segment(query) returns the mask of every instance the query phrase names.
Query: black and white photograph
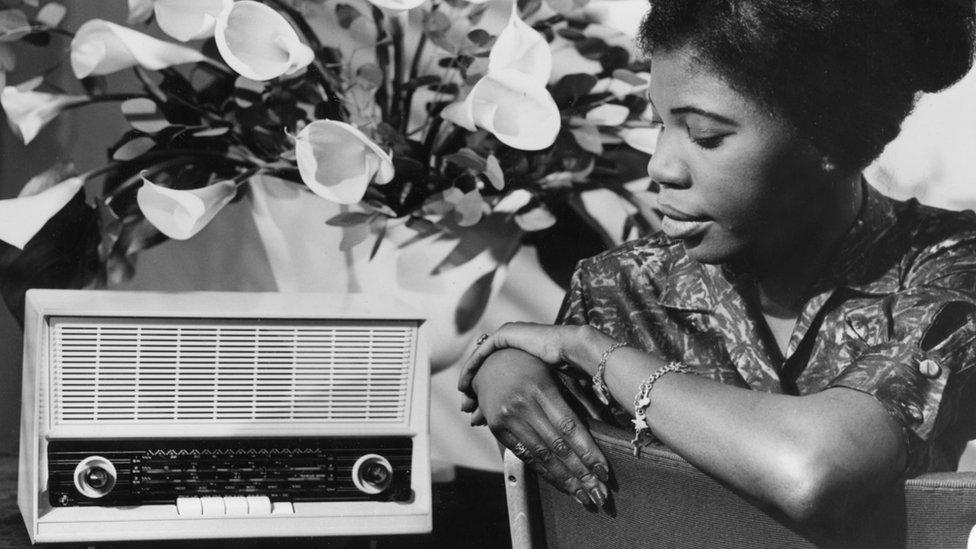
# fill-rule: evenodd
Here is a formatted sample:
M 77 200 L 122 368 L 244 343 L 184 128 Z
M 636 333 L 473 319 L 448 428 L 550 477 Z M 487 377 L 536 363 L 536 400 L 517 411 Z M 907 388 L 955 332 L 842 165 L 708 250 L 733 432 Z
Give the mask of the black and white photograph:
M 976 548 L 976 0 L 0 0 L 0 549 L 411 549 Z

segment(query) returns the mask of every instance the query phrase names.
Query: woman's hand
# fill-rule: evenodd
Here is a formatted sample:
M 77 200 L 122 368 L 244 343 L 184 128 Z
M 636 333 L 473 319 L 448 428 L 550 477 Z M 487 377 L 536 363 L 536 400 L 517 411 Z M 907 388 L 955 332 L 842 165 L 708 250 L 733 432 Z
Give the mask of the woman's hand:
M 613 342 L 609 337 L 588 326 L 552 325 L 521 322 L 511 322 L 503 325 L 496 331 L 480 341 L 462 367 L 458 383 L 458 390 L 466 395 L 461 409 L 471 413 L 478 405 L 471 388 L 472 381 L 481 366 L 490 355 L 498 350 L 507 348 L 518 349 L 535 357 L 546 365 L 555 366 L 566 363 L 576 365 L 589 348 L 593 339 L 598 338 L 607 342 Z
M 522 351 L 508 349 L 498 351 L 488 356 L 473 382 L 473 387 L 488 425 L 495 437 L 534 470 L 559 489 L 574 496 L 582 505 L 594 503 L 602 507 L 609 495 L 605 484 L 609 477 L 607 461 L 585 428 L 560 394 L 556 381 L 544 362 Z

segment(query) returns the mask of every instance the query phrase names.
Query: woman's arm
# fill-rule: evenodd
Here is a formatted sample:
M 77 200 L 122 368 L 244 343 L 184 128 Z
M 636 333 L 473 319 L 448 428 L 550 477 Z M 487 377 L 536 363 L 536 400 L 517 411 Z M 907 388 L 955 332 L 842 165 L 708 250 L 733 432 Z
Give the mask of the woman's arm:
M 794 520 L 805 522 L 818 520 L 845 501 L 858 499 L 889 484 L 904 468 L 905 450 L 902 429 L 874 397 L 851 389 L 838 388 L 803 397 L 765 393 L 733 387 L 692 375 L 672 374 L 663 376 L 653 387 L 647 414 L 651 431 L 673 450 L 703 470 L 749 494 L 774 505 Z M 486 343 L 486 347 L 515 347 L 546 358 L 550 364 L 558 357 L 592 376 L 603 352 L 614 340 L 590 327 L 558 327 L 508 324 Z M 613 398 L 630 411 L 638 386 L 666 362 L 657 356 L 625 346 L 612 354 L 607 361 L 605 379 Z M 508 431 L 512 417 L 498 412 L 519 404 L 522 398 L 510 385 L 500 386 L 496 369 L 479 371 L 475 370 L 473 389 L 481 412 L 494 431 Z M 524 375 L 520 370 L 511 372 L 515 378 Z M 547 421 L 559 421 L 551 415 Z
M 751 391 L 692 375 L 668 374 L 656 382 L 651 392 L 647 416 L 651 431 L 668 446 L 696 466 L 743 491 L 775 505 L 794 520 L 809 521 L 821 518 L 839 503 L 876 491 L 890 483 L 903 470 L 906 457 L 902 429 L 874 397 L 851 389 L 837 388 L 802 397 Z M 658 357 L 626 346 L 613 353 L 606 363 L 605 380 L 614 399 L 630 411 L 638 385 L 665 362 Z M 567 354 L 570 362 L 592 375 L 603 351 L 613 340 L 590 327 Z

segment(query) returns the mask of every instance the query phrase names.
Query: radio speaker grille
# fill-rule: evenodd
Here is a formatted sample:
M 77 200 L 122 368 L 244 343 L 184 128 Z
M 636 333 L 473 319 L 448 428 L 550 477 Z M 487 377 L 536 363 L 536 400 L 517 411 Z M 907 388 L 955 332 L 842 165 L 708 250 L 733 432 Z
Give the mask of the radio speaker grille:
M 143 319 L 51 317 L 50 321 L 54 422 L 60 424 L 170 422 L 320 422 L 390 423 L 406 421 L 410 366 L 414 359 L 417 325 L 408 321 L 310 321 L 266 320 L 246 322 L 217 319 Z

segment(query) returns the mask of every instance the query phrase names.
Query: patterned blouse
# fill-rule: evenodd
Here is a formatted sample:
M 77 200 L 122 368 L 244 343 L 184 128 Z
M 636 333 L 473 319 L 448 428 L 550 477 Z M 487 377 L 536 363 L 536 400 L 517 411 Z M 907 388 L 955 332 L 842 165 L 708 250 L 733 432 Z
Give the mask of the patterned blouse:
M 958 213 L 890 199 L 865 184 L 866 200 L 857 220 L 841 243 L 828 269 L 813 285 L 783 356 L 760 314 L 743 297 L 755 287 L 750 273 L 691 261 L 682 244 L 661 234 L 632 242 L 579 263 L 557 323 L 589 324 L 628 344 L 687 364 L 701 375 L 730 385 L 773 393 L 804 395 L 835 387 L 848 387 L 874 396 L 904 429 L 908 453 L 907 475 L 954 470 L 968 439 L 976 438 L 976 254 L 976 213 Z

